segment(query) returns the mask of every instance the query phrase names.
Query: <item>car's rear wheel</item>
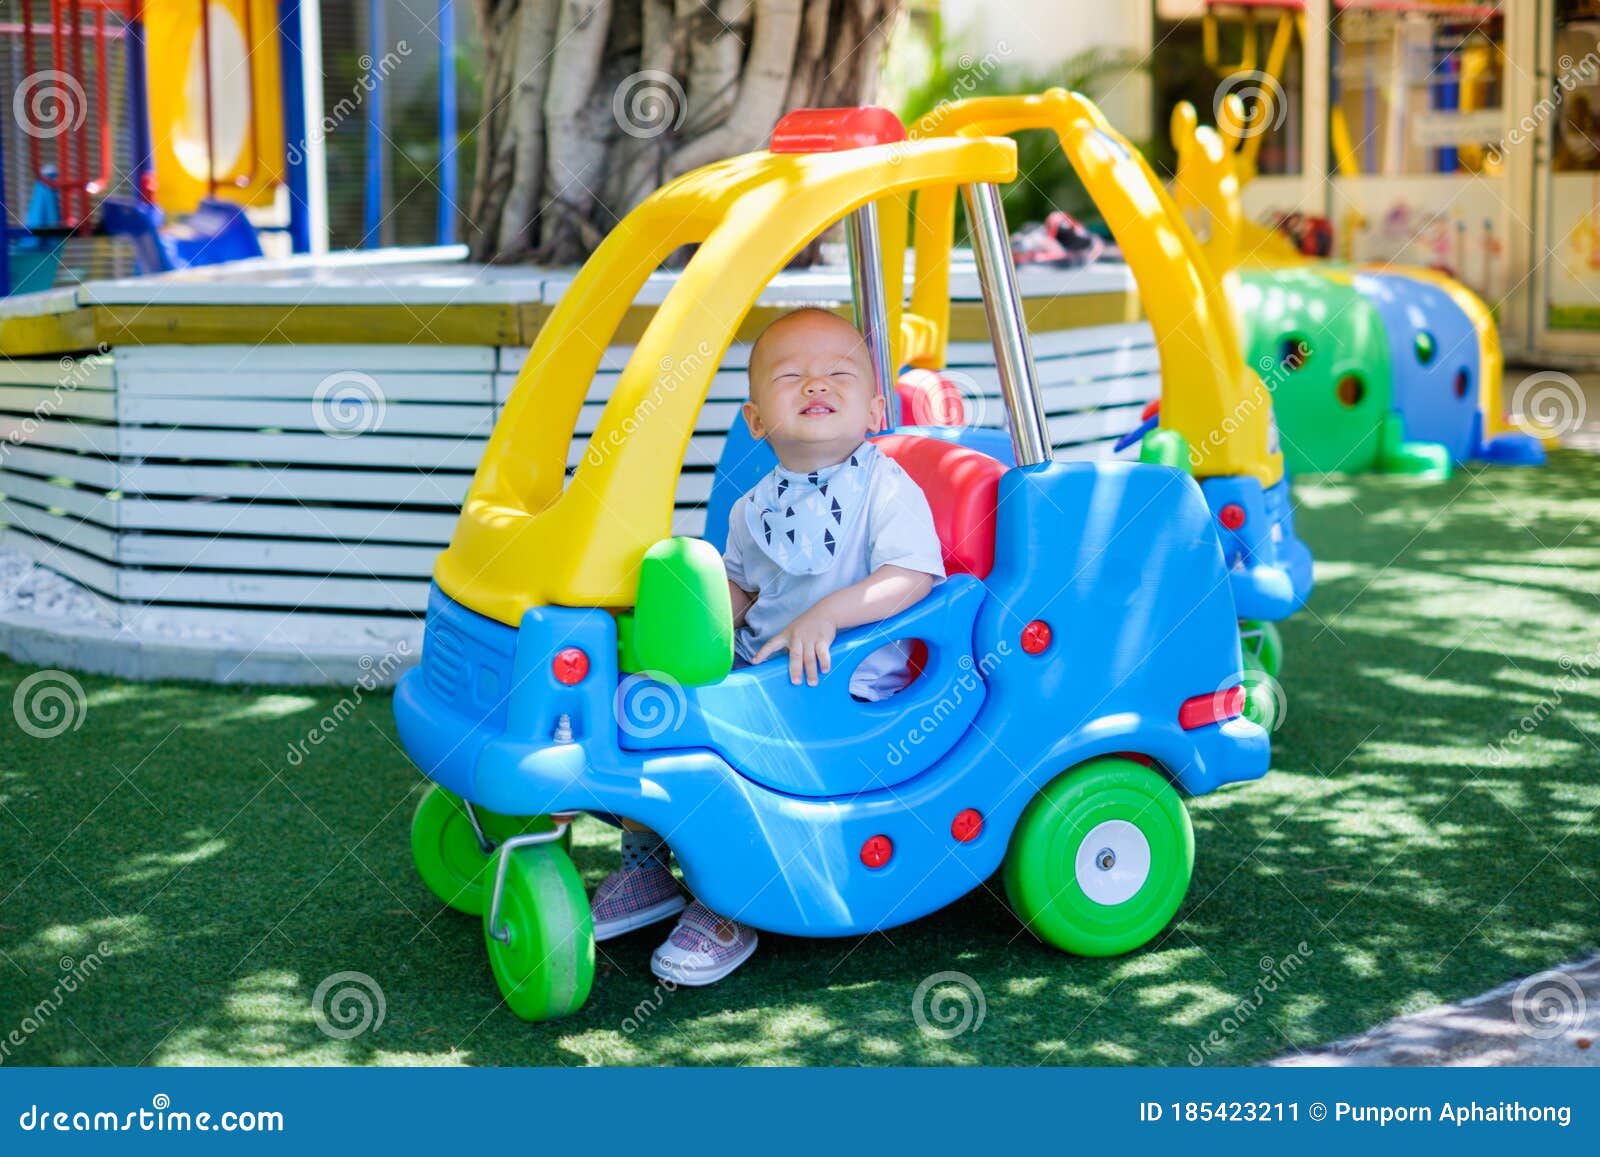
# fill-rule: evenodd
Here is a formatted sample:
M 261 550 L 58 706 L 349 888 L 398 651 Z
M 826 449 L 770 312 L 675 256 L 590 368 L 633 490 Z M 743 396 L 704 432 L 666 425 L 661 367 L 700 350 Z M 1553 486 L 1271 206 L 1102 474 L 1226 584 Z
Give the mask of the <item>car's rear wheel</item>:
M 492 851 L 485 852 L 460 797 L 436 784 L 425 793 L 412 817 L 411 838 L 414 863 L 423 881 L 439 900 L 466 915 L 479 916 L 484 912 L 489 881 L 486 875 Z M 485 837 L 495 846 L 514 835 L 552 830 L 553 822 L 546 816 L 519 817 L 505 816 L 478 808 L 475 812 Z M 562 837 L 563 846 L 570 848 L 570 829 Z
M 1255 620 L 1241 620 L 1240 625 L 1241 646 L 1245 656 L 1254 656 L 1263 671 L 1273 679 L 1279 679 L 1283 657 L 1283 645 L 1280 631 L 1275 622 Z
M 1173 917 L 1188 890 L 1193 871 L 1194 845 L 1192 827 L 1182 798 L 1161 773 L 1131 760 L 1111 757 L 1092 760 L 1057 777 L 1029 803 L 1012 835 L 1002 876 L 1012 906 L 1029 930 L 1050 945 L 1081 956 L 1112 956 L 1132 951 L 1153 939 Z

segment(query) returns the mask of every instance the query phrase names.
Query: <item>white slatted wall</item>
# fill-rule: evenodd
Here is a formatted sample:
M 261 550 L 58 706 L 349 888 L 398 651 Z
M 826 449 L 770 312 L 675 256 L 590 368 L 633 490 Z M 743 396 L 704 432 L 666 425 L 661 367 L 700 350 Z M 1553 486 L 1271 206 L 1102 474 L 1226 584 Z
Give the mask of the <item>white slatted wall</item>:
M 0 360 L 0 491 L 4 494 L 2 542 L 123 603 L 283 613 L 289 610 L 408 616 L 423 610 L 433 559 L 445 544 L 500 405 L 506 400 L 526 351 L 485 346 L 133 346 L 87 360 Z M 1034 351 L 1058 459 L 1108 457 L 1113 440 L 1138 424 L 1140 408 L 1159 393 L 1157 357 L 1148 327 L 1138 323 L 1037 334 Z M 676 495 L 675 533 L 700 534 L 712 474 L 727 427 L 746 395 L 745 346 L 731 349 L 696 426 Z M 319 428 L 314 400 L 320 383 L 341 372 L 370 376 L 383 396 L 382 422 L 355 437 L 334 438 Z M 975 387 L 984 424 L 1003 422 L 990 346 L 970 342 L 951 347 L 950 365 Z M 580 418 L 579 432 L 591 433 L 628 353 L 620 348 L 608 351 Z M 580 441 L 568 461 L 575 465 L 584 451 Z

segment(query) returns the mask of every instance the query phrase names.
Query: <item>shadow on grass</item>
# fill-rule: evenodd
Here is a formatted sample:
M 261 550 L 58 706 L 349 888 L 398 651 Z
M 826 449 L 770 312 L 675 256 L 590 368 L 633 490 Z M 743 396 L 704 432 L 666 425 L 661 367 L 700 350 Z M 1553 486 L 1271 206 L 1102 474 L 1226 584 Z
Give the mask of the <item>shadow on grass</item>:
M 1302 533 L 1318 554 L 1319 586 L 1308 612 L 1286 625 L 1288 718 L 1275 738 L 1275 771 L 1264 780 L 1193 802 L 1199 856 L 1193 889 L 1177 921 L 1151 949 L 1118 960 L 1069 959 L 1021 935 L 994 882 L 937 915 L 891 932 L 843 942 L 767 936 L 751 965 L 713 989 L 662 991 L 647 964 L 662 927 L 605 945 L 590 1005 L 565 1022 L 527 1026 L 502 1007 L 485 962 L 480 923 L 441 908 L 411 872 L 407 831 L 421 782 L 397 745 L 386 696 L 370 697 L 296 763 L 289 751 L 341 699 L 341 692 L 126 684 L 85 676 L 82 726 L 46 741 L 13 730 L 0 765 L 0 1059 L 12 1064 L 341 1063 L 585 1064 L 590 1063 L 1244 1063 L 1347 1034 L 1437 1000 L 1459 998 L 1575 955 L 1600 940 L 1600 781 L 1597 775 L 1600 567 L 1598 460 L 1564 453 L 1545 471 L 1498 470 L 1432 487 L 1377 477 L 1300 484 Z M 327 976 L 363 972 L 382 990 L 382 1024 L 346 1040 L 318 1027 L 311 996 Z M 921 982 L 939 972 L 965 973 L 983 993 L 970 1030 L 945 1040 L 919 1027 L 911 1004 Z M 609 830 L 582 823 L 575 858 L 591 886 L 615 861 Z M 962 1014 L 955 988 L 941 988 L 929 1024 Z M 3 664 L 0 687 L 8 700 L 28 670 Z M 66 993 L 61 988 L 92 953 L 98 966 Z

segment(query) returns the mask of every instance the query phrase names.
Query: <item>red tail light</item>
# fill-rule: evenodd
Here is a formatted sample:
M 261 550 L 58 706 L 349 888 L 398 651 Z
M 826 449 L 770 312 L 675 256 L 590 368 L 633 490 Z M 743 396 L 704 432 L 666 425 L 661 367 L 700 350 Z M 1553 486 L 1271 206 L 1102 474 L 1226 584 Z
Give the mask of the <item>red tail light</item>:
M 1236 686 L 1222 691 L 1191 697 L 1181 705 L 1178 716 L 1180 725 L 1186 731 L 1238 717 L 1243 713 L 1244 699 L 1243 686 Z

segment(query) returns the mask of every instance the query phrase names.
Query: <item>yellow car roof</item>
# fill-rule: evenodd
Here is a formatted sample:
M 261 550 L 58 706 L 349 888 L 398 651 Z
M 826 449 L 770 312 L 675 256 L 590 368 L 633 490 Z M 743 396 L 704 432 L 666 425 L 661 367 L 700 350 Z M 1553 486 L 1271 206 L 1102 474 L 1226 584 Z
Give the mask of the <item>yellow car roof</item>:
M 541 330 L 486 448 L 449 547 L 436 564 L 435 579 L 449 597 L 490 618 L 516 626 L 525 610 L 536 605 L 621 607 L 633 604 L 642 555 L 670 533 L 676 483 L 697 415 L 738 326 L 768 283 L 818 233 L 868 202 L 891 201 L 902 221 L 911 190 L 1012 181 L 1016 175 L 1016 145 L 1004 139 L 906 141 L 826 153 L 750 153 L 694 170 L 664 186 L 624 218 L 585 264 Z M 636 345 L 570 482 L 565 477 L 568 448 L 602 355 L 644 281 L 675 249 L 699 245 Z M 904 238 L 904 227 L 884 234 Z
M 1254 476 L 1265 488 L 1283 478 L 1282 456 L 1273 446 L 1270 393 L 1243 360 L 1227 295 L 1179 211 L 1138 150 L 1112 128 L 1092 101 L 1059 88 L 1032 95 L 972 98 L 939 107 L 911 128 L 912 137 L 1004 134 L 1031 129 L 1051 129 L 1115 237 L 1139 285 L 1142 304 L 1154 330 L 1162 368 L 1161 426 L 1181 432 L 1190 444 L 1196 476 Z M 953 236 L 953 189 L 919 192 L 915 225 L 916 275 L 911 311 L 932 323 L 937 338 L 918 349 L 922 365 L 937 369 L 945 359 L 949 312 L 949 259 Z

